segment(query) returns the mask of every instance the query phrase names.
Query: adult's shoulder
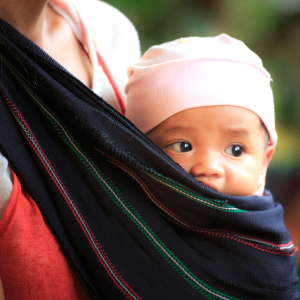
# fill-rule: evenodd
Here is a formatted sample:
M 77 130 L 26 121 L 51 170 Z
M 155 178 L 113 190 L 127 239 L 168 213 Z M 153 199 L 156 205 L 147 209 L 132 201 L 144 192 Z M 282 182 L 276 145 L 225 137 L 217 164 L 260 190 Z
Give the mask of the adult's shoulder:
M 126 16 L 118 10 L 107 3 L 97 0 L 69 0 L 74 4 L 89 29 L 96 49 L 102 57 L 111 73 L 124 99 L 126 99 L 124 88 L 127 82 L 127 67 L 133 64 L 140 60 L 141 53 L 140 50 L 140 44 L 138 34 L 134 26 Z
M 102 53 L 109 51 L 112 56 L 117 59 L 120 59 L 120 52 L 123 52 L 123 56 L 136 62 L 140 57 L 140 45 L 137 31 L 134 26 L 126 16 L 117 9 L 107 3 L 97 0 L 70 0 L 78 9 L 85 19 L 91 31 L 96 48 Z

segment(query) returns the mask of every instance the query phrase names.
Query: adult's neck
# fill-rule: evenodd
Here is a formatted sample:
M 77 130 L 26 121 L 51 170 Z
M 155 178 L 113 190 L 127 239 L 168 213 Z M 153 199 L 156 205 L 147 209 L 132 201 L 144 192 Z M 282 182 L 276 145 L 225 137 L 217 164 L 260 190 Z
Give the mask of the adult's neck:
M 48 0 L 0 0 L 0 17 L 19 31 L 28 38 L 37 44 L 41 44 L 42 42 L 43 32 L 45 24 L 46 18 L 46 9 Z
M 62 16 L 57 13 L 48 5 L 48 0 L 0 0 L 0 17 L 36 44 L 87 86 L 92 87 L 92 65 L 85 51 L 75 36 L 70 24 Z

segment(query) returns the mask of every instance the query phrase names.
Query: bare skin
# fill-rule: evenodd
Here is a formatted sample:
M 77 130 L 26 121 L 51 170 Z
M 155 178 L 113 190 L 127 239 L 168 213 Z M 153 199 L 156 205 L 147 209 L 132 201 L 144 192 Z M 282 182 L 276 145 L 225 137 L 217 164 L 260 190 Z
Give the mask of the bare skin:
M 216 191 L 226 194 L 240 196 L 263 195 L 267 168 L 274 152 L 274 146 L 267 145 L 266 135 L 262 127 L 260 118 L 254 113 L 244 108 L 229 106 L 210 106 L 185 110 L 170 117 L 148 133 L 147 136 L 191 175 L 195 178 Z
M 92 68 L 91 63 L 86 53 L 76 38 L 68 22 L 62 17 L 51 9 L 51 7 L 47 4 L 49 0 L 0 0 L 0 17 L 19 31 L 35 43 L 71 73 L 89 87 L 92 88 Z

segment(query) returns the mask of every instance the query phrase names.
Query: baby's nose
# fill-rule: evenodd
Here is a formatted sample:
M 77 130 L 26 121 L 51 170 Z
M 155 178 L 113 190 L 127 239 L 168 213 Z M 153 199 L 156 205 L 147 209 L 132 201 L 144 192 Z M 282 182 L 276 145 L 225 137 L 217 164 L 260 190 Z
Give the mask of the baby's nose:
M 207 154 L 205 155 L 198 155 L 193 164 L 191 168 L 189 173 L 195 178 L 200 177 L 211 177 L 220 178 L 224 176 L 225 172 L 223 167 L 222 164 L 219 159 L 212 154 Z

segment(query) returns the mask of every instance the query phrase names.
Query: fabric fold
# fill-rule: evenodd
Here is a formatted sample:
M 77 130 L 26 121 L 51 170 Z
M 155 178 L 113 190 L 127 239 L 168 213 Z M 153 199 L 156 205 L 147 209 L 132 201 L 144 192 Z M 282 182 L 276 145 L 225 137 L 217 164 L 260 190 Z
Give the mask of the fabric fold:
M 2 68 L 0 86 L 0 150 L 6 157 L 26 190 L 35 201 L 64 250 L 92 299 L 287 299 L 297 299 L 296 249 L 283 222 L 283 211 L 281 205 L 274 203 L 271 193 L 267 192 L 265 196 L 237 197 L 224 195 L 210 189 L 194 179 L 175 163 L 126 119 L 65 70 L 34 44 L 2 20 L 0 20 L 0 56 Z

